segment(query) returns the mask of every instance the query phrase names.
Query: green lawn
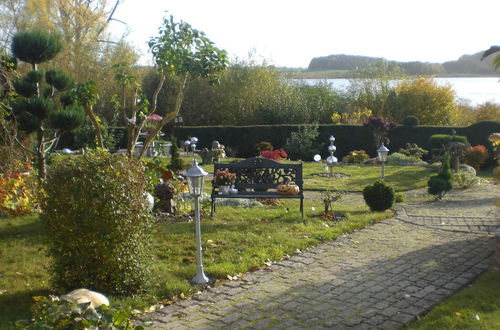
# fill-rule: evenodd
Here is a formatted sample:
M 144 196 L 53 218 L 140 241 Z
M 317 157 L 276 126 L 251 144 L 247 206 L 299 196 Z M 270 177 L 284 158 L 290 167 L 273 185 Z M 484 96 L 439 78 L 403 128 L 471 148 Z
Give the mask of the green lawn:
M 469 287 L 463 289 L 444 301 L 440 303 L 425 316 L 409 325 L 408 329 L 493 329 L 500 329 L 500 270 L 491 270 L 482 275 Z
M 337 224 L 320 218 L 318 211 L 312 211 L 311 207 L 321 210 L 320 202 L 305 201 L 306 217 L 302 219 L 298 206 L 298 201 L 286 201 L 283 205 L 249 209 L 219 206 L 213 218 L 203 216 L 202 229 L 204 252 L 204 263 L 207 275 L 212 278 L 225 279 L 229 275 L 246 272 L 253 267 L 263 265 L 267 260 L 278 261 L 286 254 L 294 254 L 296 249 L 304 249 L 316 245 L 322 241 L 332 239 L 343 233 L 350 232 L 391 216 L 391 212 L 372 213 L 364 206 L 337 206 L 336 213 L 348 216 L 348 220 Z M 0 329 L 8 328 L 10 321 L 29 317 L 28 307 L 32 304 L 31 296 L 51 293 L 47 268 L 49 261 L 44 252 L 44 233 L 37 216 L 9 219 L 1 219 L 0 224 L 0 322 Z M 131 305 L 137 308 L 144 308 L 163 299 L 168 299 L 180 293 L 187 295 L 196 290 L 188 281 L 195 275 L 195 254 L 194 223 L 163 223 L 156 226 L 153 231 L 153 248 L 156 258 L 153 270 L 154 280 L 146 295 L 124 299 L 110 298 L 116 303 Z
M 347 176 L 342 178 L 326 178 L 319 175 L 327 173 L 324 164 L 314 163 L 307 163 L 303 171 L 305 183 L 303 189 L 326 190 L 360 192 L 368 185 L 381 177 L 381 166 L 339 165 L 333 167 L 333 172 Z M 390 166 L 385 166 L 385 181 L 393 186 L 396 191 L 406 191 L 412 189 L 426 187 L 429 176 L 435 172 L 435 170 L 428 168 L 416 166 Z
M 213 218 L 202 216 L 202 237 L 204 248 L 204 263 L 206 272 L 211 278 L 224 279 L 229 275 L 246 272 L 269 261 L 278 261 L 286 254 L 294 254 L 296 249 L 305 249 L 316 245 L 323 241 L 333 239 L 344 233 L 359 229 L 391 216 L 391 212 L 373 213 L 364 205 L 350 205 L 334 204 L 336 214 L 347 217 L 346 221 L 335 223 L 320 218 L 321 201 L 305 200 L 305 219 L 300 216 L 298 200 L 285 200 L 282 205 L 248 209 L 220 206 Z M 45 254 L 44 235 L 42 226 L 37 216 L 28 216 L 9 219 L 0 219 L 0 329 L 10 328 L 12 321 L 29 317 L 29 308 L 32 304 L 31 296 L 52 293 L 48 271 L 49 260 Z M 195 275 L 194 257 L 195 253 L 194 223 L 162 223 L 155 226 L 152 235 L 153 248 L 156 258 L 153 268 L 154 279 L 147 293 L 139 297 L 125 298 L 111 297 L 112 302 L 142 308 L 182 293 L 186 295 L 196 290 L 188 281 Z M 317 175 L 324 172 L 323 165 L 315 163 L 304 163 L 305 189 L 321 190 L 326 189 L 357 192 L 380 177 L 380 166 L 335 166 L 335 172 L 347 175 L 345 179 L 324 178 Z M 410 167 L 386 166 L 386 180 L 401 191 L 425 186 L 427 179 L 434 171 L 420 167 Z M 212 174 L 213 165 L 205 165 L 205 169 Z M 210 185 L 207 181 L 206 191 L 210 191 Z

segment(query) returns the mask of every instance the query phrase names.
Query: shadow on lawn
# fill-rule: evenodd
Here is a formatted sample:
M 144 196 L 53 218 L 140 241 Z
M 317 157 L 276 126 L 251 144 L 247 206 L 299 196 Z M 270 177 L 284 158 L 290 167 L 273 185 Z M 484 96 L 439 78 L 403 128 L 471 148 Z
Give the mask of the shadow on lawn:
M 5 293 L 7 294 L 0 295 L 0 329 L 14 329 L 14 322 L 23 319 L 30 319 L 31 317 L 30 307 L 34 304 L 33 296 L 46 296 L 52 292 L 45 290 L 26 290 L 12 294 Z
M 35 242 L 42 242 L 45 236 L 45 232 L 41 221 L 36 220 L 26 223 L 20 225 L 7 223 L 2 225 L 0 228 L 0 240 L 24 239 L 28 239 Z M 0 219 L 0 222 L 5 221 L 9 221 L 9 219 Z

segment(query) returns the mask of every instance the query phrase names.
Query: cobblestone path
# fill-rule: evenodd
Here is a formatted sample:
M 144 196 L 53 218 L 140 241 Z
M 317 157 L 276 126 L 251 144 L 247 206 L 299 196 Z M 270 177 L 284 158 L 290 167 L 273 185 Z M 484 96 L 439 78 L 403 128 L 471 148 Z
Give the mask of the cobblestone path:
M 396 218 L 384 221 L 367 228 L 324 244 L 271 266 L 267 269 L 247 274 L 239 281 L 231 281 L 205 291 L 189 300 L 185 300 L 143 316 L 141 320 L 152 321 L 152 329 L 214 329 L 261 328 L 292 329 L 315 328 L 342 329 L 399 329 L 430 309 L 434 305 L 468 283 L 493 264 L 494 242 L 492 232 L 500 221 L 489 205 L 480 200 L 490 197 L 482 195 L 474 198 L 467 209 L 471 214 L 452 214 L 453 199 L 434 208 L 433 215 L 427 212 L 428 208 L 413 205 L 401 208 Z

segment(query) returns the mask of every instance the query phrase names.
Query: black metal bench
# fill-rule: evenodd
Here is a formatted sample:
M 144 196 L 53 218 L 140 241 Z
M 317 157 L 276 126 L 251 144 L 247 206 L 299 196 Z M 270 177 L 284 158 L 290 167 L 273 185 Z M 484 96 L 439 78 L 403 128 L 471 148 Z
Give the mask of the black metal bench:
M 212 204 L 211 215 L 215 213 L 215 200 L 221 198 L 242 198 L 251 199 L 268 198 L 291 199 L 300 199 L 300 209 L 303 218 L 303 201 L 304 197 L 303 192 L 302 164 L 285 164 L 264 158 L 251 158 L 240 162 L 232 163 L 216 163 L 214 166 L 214 174 L 219 170 L 225 170 L 236 174 L 236 180 L 234 186 L 239 191 L 235 194 L 219 194 L 218 187 L 214 182 L 211 195 Z M 278 185 L 286 183 L 287 182 L 294 182 L 300 189 L 299 193 L 294 195 L 287 195 L 279 194 L 276 190 L 269 191 L 269 189 L 276 189 Z

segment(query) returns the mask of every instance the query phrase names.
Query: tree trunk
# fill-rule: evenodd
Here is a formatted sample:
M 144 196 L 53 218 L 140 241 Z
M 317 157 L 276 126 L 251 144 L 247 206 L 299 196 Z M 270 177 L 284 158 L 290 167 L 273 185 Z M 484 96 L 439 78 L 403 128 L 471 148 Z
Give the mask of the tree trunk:
M 42 127 L 40 127 L 37 131 L 37 148 L 36 150 L 37 162 L 38 178 L 40 183 L 45 180 L 46 176 L 46 164 L 45 160 L 44 139 L 44 131 Z
M 104 141 L 102 136 L 101 129 L 98 118 L 97 117 L 93 111 L 91 106 L 85 103 L 84 108 L 84 109 L 87 114 L 90 118 L 93 124 L 98 142 L 98 147 L 102 148 L 106 147 L 104 145 Z

